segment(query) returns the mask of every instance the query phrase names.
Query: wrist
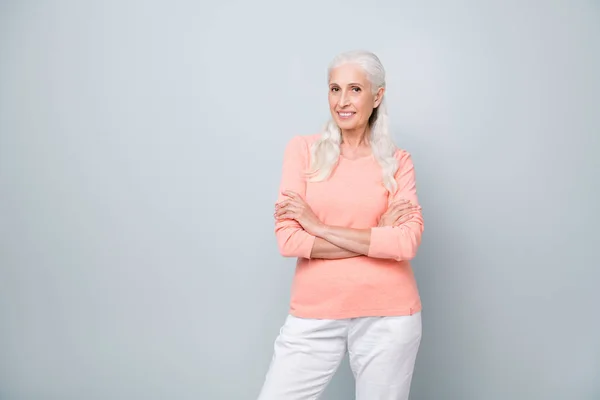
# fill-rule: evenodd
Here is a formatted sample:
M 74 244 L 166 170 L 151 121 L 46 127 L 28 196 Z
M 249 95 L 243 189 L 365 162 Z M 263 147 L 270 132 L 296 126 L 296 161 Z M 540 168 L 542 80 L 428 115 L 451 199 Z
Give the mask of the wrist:
M 323 223 L 320 223 L 316 225 L 315 230 L 313 233 L 314 235 L 318 237 L 323 238 L 327 235 L 327 233 L 330 229 L 331 228 L 327 225 Z

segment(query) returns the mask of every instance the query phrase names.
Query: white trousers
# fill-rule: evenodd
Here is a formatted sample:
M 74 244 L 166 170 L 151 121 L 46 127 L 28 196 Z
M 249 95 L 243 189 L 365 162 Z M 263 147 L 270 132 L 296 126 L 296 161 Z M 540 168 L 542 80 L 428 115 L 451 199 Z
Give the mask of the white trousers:
M 356 383 L 356 400 L 408 400 L 415 361 L 421 340 L 422 326 L 420 312 L 409 316 L 385 317 L 369 317 L 335 320 L 303 319 L 289 315 L 280 331 L 274 345 L 274 353 L 258 400 L 315 400 L 319 398 L 335 373 L 347 350 Z

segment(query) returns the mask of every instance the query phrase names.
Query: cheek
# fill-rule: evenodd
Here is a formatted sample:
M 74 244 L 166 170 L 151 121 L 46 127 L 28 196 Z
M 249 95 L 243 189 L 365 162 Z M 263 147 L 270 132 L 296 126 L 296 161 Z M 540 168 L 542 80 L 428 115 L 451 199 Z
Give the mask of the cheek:
M 360 110 L 361 118 L 362 119 L 368 119 L 373 109 L 368 99 L 359 99 L 355 104 L 356 110 Z
M 330 109 L 332 109 L 336 106 L 337 102 L 335 98 L 334 97 L 330 95 L 328 98 L 329 104 Z

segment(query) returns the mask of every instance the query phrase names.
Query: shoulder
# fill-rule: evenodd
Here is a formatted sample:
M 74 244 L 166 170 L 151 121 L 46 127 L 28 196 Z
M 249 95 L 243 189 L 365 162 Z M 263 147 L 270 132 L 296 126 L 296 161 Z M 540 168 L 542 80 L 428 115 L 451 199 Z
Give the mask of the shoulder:
M 288 154 L 301 154 L 304 156 L 308 156 L 310 153 L 310 149 L 313 143 L 317 141 L 321 136 L 321 132 L 316 134 L 300 135 L 296 135 L 290 138 L 287 143 L 285 153 Z
M 287 143 L 287 147 L 309 147 L 321 137 L 321 132 L 316 134 L 300 135 L 296 135 L 291 138 Z
M 394 153 L 394 157 L 397 162 L 397 169 L 395 173 L 396 176 L 402 175 L 404 173 L 408 172 L 414 168 L 412 157 L 411 153 L 407 150 L 402 148 L 397 148 Z
M 409 162 L 412 160 L 412 156 L 410 152 L 407 150 L 402 148 L 396 147 L 396 149 L 394 153 L 394 157 L 400 164 L 400 165 L 404 163 Z

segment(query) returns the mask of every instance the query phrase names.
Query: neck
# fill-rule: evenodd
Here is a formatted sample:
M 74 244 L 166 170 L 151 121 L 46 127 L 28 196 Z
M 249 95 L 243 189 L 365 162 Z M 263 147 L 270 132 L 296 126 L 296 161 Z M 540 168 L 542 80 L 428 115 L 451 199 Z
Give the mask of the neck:
M 341 135 L 342 143 L 352 148 L 357 148 L 368 144 L 370 131 L 367 125 L 366 127 L 358 128 L 350 130 L 341 130 Z

